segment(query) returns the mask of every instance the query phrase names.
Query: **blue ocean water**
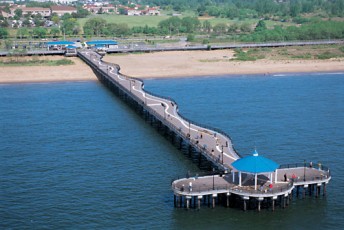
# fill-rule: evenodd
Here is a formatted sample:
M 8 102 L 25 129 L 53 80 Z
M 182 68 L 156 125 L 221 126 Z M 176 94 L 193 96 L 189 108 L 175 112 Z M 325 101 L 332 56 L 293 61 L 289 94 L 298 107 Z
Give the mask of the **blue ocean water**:
M 281 164 L 308 161 L 319 162 L 330 167 L 333 177 L 328 187 L 326 198 L 310 198 L 294 200 L 286 210 L 278 209 L 273 213 L 268 210 L 243 212 L 236 209 L 217 207 L 213 209 L 202 207 L 200 211 L 173 208 L 173 194 L 170 187 L 171 180 L 179 175 L 183 176 L 189 170 L 193 172 L 200 171 L 195 165 L 126 105 L 98 82 L 82 82 L 0 85 L 0 229 L 63 229 L 67 228 L 90 229 L 116 228 L 121 229 L 194 229 L 223 228 L 246 229 L 304 229 L 315 228 L 342 229 L 344 225 L 344 181 L 342 176 L 344 140 L 344 74 L 327 74 L 296 74 L 273 76 L 227 76 L 177 79 L 145 80 L 145 88 L 155 93 L 174 98 L 179 105 L 180 112 L 188 118 L 221 129 L 230 135 L 238 152 L 244 156 L 252 153 L 255 146 L 259 153 Z

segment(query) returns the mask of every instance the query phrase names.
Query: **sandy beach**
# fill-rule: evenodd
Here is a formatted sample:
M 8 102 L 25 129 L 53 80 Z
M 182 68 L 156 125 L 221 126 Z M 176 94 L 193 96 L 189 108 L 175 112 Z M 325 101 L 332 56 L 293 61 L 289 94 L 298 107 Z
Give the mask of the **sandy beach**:
M 121 73 L 134 77 L 147 78 L 174 77 L 201 76 L 226 75 L 247 74 L 266 74 L 279 73 L 302 72 L 335 72 L 344 71 L 344 59 L 312 60 L 271 60 L 263 59 L 255 61 L 236 61 L 232 60 L 234 52 L 230 50 L 219 50 L 215 51 L 198 51 L 182 52 L 178 51 L 174 52 L 163 52 L 144 54 L 112 55 L 105 56 L 103 60 L 121 65 Z
M 121 65 L 121 73 L 134 77 L 145 78 L 177 77 L 233 75 L 240 74 L 268 74 L 298 72 L 340 72 L 344 71 L 344 59 L 310 60 L 278 60 L 264 59 L 253 61 L 240 62 L 231 60 L 234 54 L 233 50 L 219 50 L 215 51 L 186 51 L 162 52 L 139 54 L 128 54 L 106 55 L 103 60 Z M 61 81 L 81 81 L 98 80 L 90 68 L 78 58 L 72 57 L 74 65 L 58 66 L 38 66 L 0 67 L 0 83 L 48 82 Z M 40 58 L 49 59 L 62 59 L 62 56 L 48 56 Z M 0 58 L 1 62 L 6 59 Z
M 80 59 L 76 57 L 70 57 L 75 64 L 71 65 L 57 66 L 24 66 L 4 67 L 0 66 L 0 83 L 18 83 L 41 82 L 50 82 L 73 81 L 84 81 L 97 80 L 97 79 L 90 67 L 87 65 Z M 40 59 L 51 60 L 56 60 L 63 59 L 63 56 L 47 56 L 45 57 L 39 57 Z M 4 58 L 0 58 L 0 62 L 4 60 Z

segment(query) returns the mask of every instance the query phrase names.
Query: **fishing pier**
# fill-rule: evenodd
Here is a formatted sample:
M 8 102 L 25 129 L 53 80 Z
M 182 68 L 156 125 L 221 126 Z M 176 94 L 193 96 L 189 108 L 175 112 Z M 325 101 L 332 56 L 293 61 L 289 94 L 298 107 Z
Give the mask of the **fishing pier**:
M 320 198 L 322 188 L 322 195 L 326 195 L 326 186 L 331 178 L 330 170 L 323 165 L 311 164 L 305 162 L 297 164 L 279 165 L 261 156 L 256 152 L 250 157 L 241 157 L 234 148 L 230 136 L 218 129 L 205 126 L 192 121 L 178 113 L 178 104 L 172 99 L 149 92 L 144 89 L 144 83 L 141 79 L 129 77 L 120 73 L 120 67 L 115 64 L 102 61 L 102 56 L 92 50 L 80 50 L 77 55 L 92 68 L 98 79 L 108 88 L 137 112 L 143 119 L 154 127 L 174 145 L 178 148 L 183 150 L 201 166 L 206 166 L 212 173 L 205 176 L 189 175 L 185 178 L 175 180 L 171 183 L 174 194 L 174 207 L 192 208 L 199 209 L 203 203 L 214 208 L 218 204 L 230 207 L 238 207 L 244 210 L 267 208 L 274 210 L 276 206 L 287 207 L 294 195 L 299 196 L 313 195 Z

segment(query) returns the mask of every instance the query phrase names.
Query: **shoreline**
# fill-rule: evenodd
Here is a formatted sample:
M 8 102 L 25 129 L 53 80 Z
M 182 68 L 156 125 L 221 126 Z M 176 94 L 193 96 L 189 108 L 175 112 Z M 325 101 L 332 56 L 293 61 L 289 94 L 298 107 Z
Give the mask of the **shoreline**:
M 266 73 L 262 73 L 232 74 L 226 74 L 206 75 L 185 76 L 176 76 L 156 77 L 136 77 L 143 80 L 155 80 L 174 79 L 180 79 L 201 78 L 222 78 L 243 77 L 282 77 L 290 75 L 304 75 L 306 74 L 315 76 L 320 74 L 331 75 L 336 75 L 343 74 L 344 76 L 344 70 L 342 71 L 316 71 L 296 72 L 286 72 Z
M 320 60 L 278 60 L 262 59 L 255 61 L 238 61 L 232 60 L 234 52 L 230 50 L 217 50 L 215 51 L 180 51 L 162 52 L 138 54 L 116 55 L 108 55 L 104 56 L 103 60 L 120 65 L 122 74 L 132 77 L 143 79 L 185 78 L 220 77 L 231 77 L 260 75 L 263 76 L 273 76 L 293 74 L 320 73 L 344 73 L 344 58 Z M 58 82 L 87 81 L 96 81 L 98 80 L 91 68 L 80 59 L 76 57 L 72 57 L 73 65 L 55 66 L 16 66 L 0 67 L 0 84 L 33 83 Z M 61 56 L 45 56 L 40 58 L 47 60 L 56 60 L 66 58 Z

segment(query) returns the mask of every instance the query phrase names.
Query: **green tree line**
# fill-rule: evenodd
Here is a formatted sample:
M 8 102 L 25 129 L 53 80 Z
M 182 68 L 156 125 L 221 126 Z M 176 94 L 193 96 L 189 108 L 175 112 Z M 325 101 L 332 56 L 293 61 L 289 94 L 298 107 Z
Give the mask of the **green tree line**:
M 140 3 L 145 4 L 159 6 L 166 10 L 182 11 L 187 10 L 192 10 L 197 12 L 199 16 L 206 15 L 221 17 L 236 18 L 241 17 L 245 18 L 252 17 L 259 17 L 269 15 L 289 16 L 294 17 L 304 13 L 317 13 L 320 11 L 329 15 L 330 16 L 337 16 L 344 17 L 344 0 L 284 0 L 280 1 L 270 0 L 196 0 L 141 0 Z

